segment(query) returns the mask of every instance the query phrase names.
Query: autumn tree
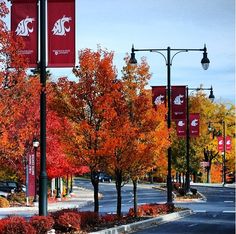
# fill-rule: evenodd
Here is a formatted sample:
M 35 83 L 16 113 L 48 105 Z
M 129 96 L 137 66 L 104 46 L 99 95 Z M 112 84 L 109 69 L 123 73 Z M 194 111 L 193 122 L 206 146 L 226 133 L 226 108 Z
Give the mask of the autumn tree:
M 105 124 L 108 123 L 114 112 L 111 106 L 112 99 L 116 99 L 115 90 L 117 89 L 116 72 L 113 66 L 113 53 L 99 48 L 95 53 L 89 49 L 81 50 L 79 56 L 79 66 L 74 69 L 74 73 L 77 78 L 77 81 L 70 81 L 66 78 L 60 79 L 58 83 L 55 86 L 56 98 L 54 101 L 54 109 L 62 116 L 66 116 L 72 125 L 73 130 L 67 143 L 67 152 L 76 157 L 77 161 L 77 165 L 87 165 L 90 169 L 91 181 L 94 188 L 94 200 L 95 202 L 94 209 L 97 213 L 99 209 L 98 197 L 99 185 L 98 175 L 99 171 L 103 170 L 104 166 L 104 134 Z
M 209 165 L 203 169 L 207 171 L 207 181 L 210 182 L 211 180 L 211 167 L 218 164 L 222 164 L 222 157 L 220 153 L 219 155 L 217 144 L 217 138 L 212 136 L 212 133 L 208 131 L 208 126 L 211 121 L 215 128 L 215 129 L 222 130 L 222 120 L 226 121 L 228 127 L 226 133 L 230 136 L 232 136 L 233 142 L 235 141 L 234 136 L 234 129 L 233 131 L 235 125 L 234 120 L 234 106 L 231 104 L 225 104 L 216 102 L 212 103 L 208 98 L 206 93 L 199 89 L 197 93 L 192 93 L 189 97 L 189 105 L 190 113 L 200 113 L 200 137 L 190 137 L 190 172 L 194 175 L 194 179 L 196 182 L 197 174 L 201 171 L 200 162 L 204 161 L 209 163 Z M 175 169 L 179 172 L 185 173 L 186 169 L 186 143 L 185 139 L 180 139 L 175 136 L 173 139 L 172 152 L 173 150 L 173 161 Z M 234 154 L 232 150 L 228 157 L 229 158 L 234 158 Z M 213 170 L 216 172 L 218 170 Z
M 124 96 L 125 114 L 123 111 L 123 118 L 125 115 L 129 126 L 129 132 L 125 134 L 122 145 L 116 145 L 116 149 L 118 148 L 122 149 L 120 155 L 113 153 L 109 166 L 113 165 L 115 172 L 118 197 L 117 214 L 121 214 L 121 200 L 120 193 L 122 180 L 126 174 L 133 180 L 134 203 L 134 210 L 137 214 L 137 181 L 152 169 L 162 165 L 166 163 L 166 159 L 163 155 L 169 144 L 168 136 L 168 131 L 165 119 L 166 109 L 164 106 L 160 106 L 157 111 L 153 108 L 151 92 L 145 88 L 150 78 L 149 67 L 145 59 L 143 58 L 140 65 L 134 67 L 129 64 L 129 56 L 124 59 L 126 64 L 123 69 L 122 84 Z M 121 160 L 123 164 L 120 163 Z M 121 176 L 123 172 L 123 177 Z
M 35 103 L 38 97 L 37 95 L 40 88 L 38 81 L 30 77 L 26 78 L 26 72 L 27 64 L 19 52 L 23 45 L 20 40 L 14 41 L 11 33 L 3 20 L 8 12 L 4 1 L 1 1 L 0 13 L 1 17 L 0 22 L 0 80 L 1 84 L 0 88 L 1 102 L 0 109 L 1 113 L 0 124 L 1 133 L 0 138 L 1 143 L 0 150 L 0 159 L 3 169 L 5 164 L 10 169 L 12 175 L 17 175 L 18 177 L 22 177 L 23 167 L 23 155 L 26 156 L 30 149 L 29 144 L 32 145 L 33 135 L 36 129 L 35 122 L 35 117 L 37 120 L 38 114 L 37 107 Z
M 197 174 L 200 169 L 200 162 L 204 160 L 204 149 L 209 142 L 209 137 L 207 121 L 212 112 L 213 114 L 215 104 L 210 101 L 204 91 L 200 90 L 196 92 L 189 95 L 189 113 L 200 113 L 200 132 L 199 137 L 190 137 L 190 174 L 194 175 L 195 179 Z M 177 172 L 185 175 L 186 171 L 186 139 L 182 139 L 176 136 L 173 139 L 173 146 L 172 144 L 174 166 Z

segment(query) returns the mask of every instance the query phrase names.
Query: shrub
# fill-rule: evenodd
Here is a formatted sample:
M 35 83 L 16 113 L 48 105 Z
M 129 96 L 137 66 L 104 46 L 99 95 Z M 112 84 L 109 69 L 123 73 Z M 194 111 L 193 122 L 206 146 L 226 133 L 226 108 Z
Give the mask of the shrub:
M 53 221 L 55 221 L 55 229 L 59 229 L 61 231 L 69 232 L 73 231 L 77 231 L 80 230 L 81 217 L 79 213 L 75 212 L 71 211 L 73 212 L 66 212 L 59 214 L 57 218 Z
M 194 196 L 195 195 L 197 194 L 197 189 L 193 188 L 190 188 L 190 190 Z
M 178 192 L 180 196 L 184 196 L 186 193 L 184 188 L 180 188 L 179 187 Z
M 47 231 L 51 230 L 54 224 L 54 221 L 52 217 L 50 216 L 33 216 L 32 218 L 31 216 L 29 223 L 34 227 L 37 232 L 37 234 L 43 234 L 47 233 Z
M 105 223 L 112 222 L 113 222 L 119 219 L 119 217 L 115 214 L 107 214 L 102 216 L 101 215 L 100 221 Z
M 3 208 L 11 206 L 10 205 L 9 201 L 5 198 L 4 197 L 0 197 L 0 207 Z
M 4 223 L 3 228 L 2 226 L 1 234 L 36 234 L 36 232 L 34 228 L 22 217 L 13 216 L 13 217 L 8 218 L 3 221 Z
M 58 210 L 54 212 L 52 212 L 51 211 L 50 216 L 52 216 L 54 220 L 56 219 L 61 215 L 67 212 L 73 212 L 78 213 L 78 211 L 75 207 L 75 209 L 66 209 Z
M 147 204 L 139 206 L 138 205 L 138 210 L 137 215 L 141 217 L 144 216 L 156 216 L 161 214 L 165 214 L 173 211 L 174 209 L 174 205 L 172 204 L 161 204 L 154 203 L 150 204 Z M 130 216 L 134 216 L 134 212 L 132 207 L 129 211 L 128 215 Z
M 0 233 L 4 232 L 3 231 L 4 226 L 6 225 L 7 219 L 0 219 Z
M 99 216 L 98 213 L 89 211 L 84 211 L 86 212 L 79 212 L 79 213 L 81 217 L 81 227 L 83 228 L 87 226 L 91 226 L 96 224 L 96 222 L 97 224 L 99 220 Z

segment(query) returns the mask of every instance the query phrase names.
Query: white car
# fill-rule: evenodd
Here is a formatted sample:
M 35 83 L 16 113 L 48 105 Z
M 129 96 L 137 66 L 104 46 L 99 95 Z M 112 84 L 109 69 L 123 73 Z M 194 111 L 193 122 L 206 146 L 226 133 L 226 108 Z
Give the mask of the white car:
M 0 196 L 3 197 L 7 198 L 9 194 L 9 193 L 2 191 L 0 191 Z

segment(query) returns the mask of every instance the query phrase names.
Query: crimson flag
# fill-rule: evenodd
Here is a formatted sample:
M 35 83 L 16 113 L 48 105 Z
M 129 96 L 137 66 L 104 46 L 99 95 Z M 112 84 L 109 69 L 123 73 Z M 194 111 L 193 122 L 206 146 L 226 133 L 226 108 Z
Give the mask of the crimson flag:
M 155 108 L 159 105 L 161 104 L 165 104 L 166 106 L 166 87 L 164 86 L 152 86 L 152 102 Z
M 231 151 L 231 137 L 230 136 L 226 136 L 226 151 Z
M 184 119 L 180 120 L 176 120 L 176 126 L 177 136 L 181 137 L 185 137 L 186 135 L 186 120 Z
M 186 119 L 186 86 L 172 86 L 172 96 L 171 100 L 172 112 L 172 119 L 176 120 L 179 119 Z
M 29 64 L 29 67 L 37 67 L 38 57 L 38 15 L 37 0 L 13 0 L 12 2 L 11 13 L 11 30 L 13 33 L 15 38 L 19 37 L 23 40 L 24 44 L 24 48 L 20 49 L 20 54 L 24 55 L 27 60 Z
M 224 150 L 224 140 L 222 136 L 219 136 L 217 137 L 218 141 L 218 151 L 219 151 L 223 152 Z
M 73 67 L 75 64 L 75 0 L 66 0 L 68 1 L 60 0 L 48 0 L 48 67 Z
M 200 121 L 200 117 L 199 113 L 193 113 L 195 114 L 191 114 L 189 115 L 190 131 L 190 136 L 195 137 L 199 136 L 199 129 Z

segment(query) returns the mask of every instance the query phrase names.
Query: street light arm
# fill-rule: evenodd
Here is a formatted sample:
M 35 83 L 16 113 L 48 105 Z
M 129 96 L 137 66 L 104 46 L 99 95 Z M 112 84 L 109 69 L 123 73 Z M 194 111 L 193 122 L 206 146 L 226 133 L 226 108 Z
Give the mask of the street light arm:
M 161 54 L 164 58 L 166 62 L 166 65 L 168 65 L 168 60 L 169 60 L 161 51 L 166 51 L 167 53 L 172 51 L 176 51 L 178 52 L 174 54 L 170 60 L 170 63 L 169 65 L 172 65 L 173 58 L 179 53 L 183 52 L 198 51 L 203 51 L 203 57 L 201 61 L 202 66 L 204 70 L 207 70 L 209 66 L 210 61 L 207 56 L 207 49 L 205 44 L 203 49 L 172 49 L 169 47 L 166 49 L 135 49 L 133 44 L 132 48 L 131 53 L 130 65 L 131 64 L 136 64 L 137 62 L 137 60 L 135 58 L 135 53 L 133 52 L 155 52 Z
M 186 50 L 181 50 L 177 52 L 172 56 L 171 60 L 170 65 L 172 65 L 172 62 L 175 56 L 180 53 L 184 52 L 188 52 L 188 49 L 184 49 Z
M 155 52 L 159 54 L 164 58 L 166 65 L 168 64 L 167 59 L 165 55 L 159 51 L 155 50 L 156 51 L 149 51 L 151 52 Z

